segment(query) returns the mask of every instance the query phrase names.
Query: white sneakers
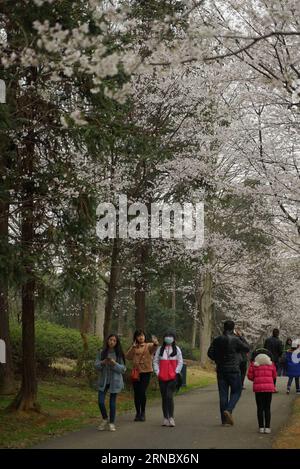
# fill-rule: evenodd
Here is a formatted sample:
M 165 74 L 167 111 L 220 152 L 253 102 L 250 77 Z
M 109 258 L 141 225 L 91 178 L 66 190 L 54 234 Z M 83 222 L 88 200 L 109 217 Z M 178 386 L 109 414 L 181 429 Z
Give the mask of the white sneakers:
M 271 433 L 271 429 L 269 428 L 259 428 L 259 433 L 264 434 L 262 433 L 269 434 Z
M 108 420 L 103 420 L 101 424 L 99 425 L 97 429 L 100 431 L 104 431 L 107 430 L 112 431 L 116 431 L 116 428 L 114 424 L 113 423 L 109 423 Z
M 169 418 L 171 419 L 164 418 L 162 425 L 163 426 L 171 427 L 175 427 L 176 425 L 175 426 L 175 422 L 174 418 Z
M 99 425 L 97 429 L 100 431 L 103 431 L 107 429 L 108 424 L 108 420 L 103 420 L 101 424 Z

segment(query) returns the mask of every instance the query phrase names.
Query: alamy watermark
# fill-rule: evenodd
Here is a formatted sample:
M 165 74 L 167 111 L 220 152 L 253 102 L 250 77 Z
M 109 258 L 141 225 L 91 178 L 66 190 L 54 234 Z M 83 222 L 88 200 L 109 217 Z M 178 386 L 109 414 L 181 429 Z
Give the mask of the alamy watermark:
M 194 204 L 189 202 L 168 204 L 164 203 L 155 203 L 147 204 L 140 202 L 133 203 L 128 206 L 127 196 L 122 193 L 119 197 L 119 204 L 117 209 L 111 202 L 100 203 L 97 208 L 97 215 L 98 219 L 96 229 L 96 233 L 100 239 L 110 238 L 111 239 L 118 237 L 124 239 L 132 238 L 134 239 L 161 238 L 167 240 L 174 239 L 182 241 L 187 249 L 198 249 L 202 247 L 204 243 L 204 202 L 200 201 Z
M 0 103 L 4 104 L 5 102 L 6 104 L 6 86 L 4 80 L 0 79 Z
M 4 341 L 5 340 L 0 339 L 0 364 L 5 364 L 6 362 L 6 345 Z

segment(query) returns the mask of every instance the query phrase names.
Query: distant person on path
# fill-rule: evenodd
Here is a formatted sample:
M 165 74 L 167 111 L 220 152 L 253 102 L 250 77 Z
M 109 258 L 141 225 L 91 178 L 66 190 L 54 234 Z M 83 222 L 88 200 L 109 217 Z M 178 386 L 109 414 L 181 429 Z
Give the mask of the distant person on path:
M 241 375 L 242 389 L 245 389 L 244 384 L 245 378 L 247 373 L 248 363 L 248 353 L 244 351 L 240 353 L 240 369 Z M 234 333 L 245 343 L 247 343 L 243 333 L 239 327 L 235 327 Z
M 271 352 L 272 356 L 272 360 L 274 363 L 276 367 L 278 373 L 280 357 L 282 356 L 283 352 L 283 344 L 281 340 L 279 338 L 279 329 L 274 327 L 273 332 L 271 337 L 267 338 L 264 344 L 264 348 L 265 348 Z M 275 387 L 275 392 L 277 392 L 276 385 L 276 377 L 274 381 Z
M 270 422 L 271 424 L 271 407 L 272 395 L 275 391 L 275 386 L 274 381 L 277 375 L 276 367 L 271 358 L 267 353 L 254 353 L 248 372 L 248 379 L 253 382 L 253 390 L 255 394 L 257 409 L 257 414 L 259 429 L 259 433 L 271 433 Z M 261 348 L 260 350 L 257 352 L 261 352 Z
M 294 379 L 295 379 L 296 389 L 296 394 L 300 394 L 300 382 L 299 384 L 300 376 L 300 343 L 295 339 L 292 343 L 291 347 L 285 354 L 285 362 L 286 376 L 288 376 L 287 389 L 286 393 L 290 395 L 291 386 Z
M 96 368 L 100 373 L 98 385 L 98 401 L 100 410 L 103 420 L 98 429 L 98 430 L 102 431 L 107 429 L 111 432 L 116 430 L 115 424 L 117 395 L 124 387 L 123 375 L 126 371 L 124 355 L 118 335 L 112 334 L 106 340 L 105 346 L 101 352 L 97 354 L 95 365 Z M 110 414 L 109 423 L 107 412 L 105 405 L 105 398 L 108 391 L 110 392 Z
M 288 337 L 286 340 L 283 351 L 283 353 L 280 358 L 279 361 L 279 367 L 277 371 L 277 376 L 286 376 L 286 365 L 285 360 L 286 356 L 286 352 L 291 349 L 292 345 L 292 338 Z
M 250 348 L 245 339 L 243 339 L 234 333 L 234 329 L 235 325 L 233 321 L 227 320 L 224 324 L 224 330 L 223 334 L 215 338 L 209 348 L 208 353 L 209 358 L 215 362 L 217 366 L 217 375 L 220 403 L 220 409 L 222 425 L 234 425 L 232 413 L 241 395 L 242 387 L 240 367 L 240 354 L 249 352 Z M 230 392 L 230 399 L 229 396 L 229 390 Z
M 163 344 L 157 349 L 153 363 L 155 373 L 158 377 L 160 390 L 162 398 L 162 407 L 164 419 L 162 426 L 175 427 L 174 412 L 174 394 L 176 390 L 180 372 L 181 372 L 183 365 L 182 353 L 180 349 L 176 344 L 176 337 L 174 332 L 166 332 L 163 337 Z
M 136 411 L 136 415 L 134 421 L 145 421 L 146 417 L 145 415 L 146 403 L 146 393 L 153 370 L 153 358 L 158 346 L 158 340 L 154 335 L 152 338 L 152 342 L 146 342 L 145 333 L 141 328 L 135 331 L 133 338 L 133 344 L 125 355 L 126 359 L 133 361 L 133 366 L 138 372 L 138 379 L 132 382 L 134 391 L 134 399 Z

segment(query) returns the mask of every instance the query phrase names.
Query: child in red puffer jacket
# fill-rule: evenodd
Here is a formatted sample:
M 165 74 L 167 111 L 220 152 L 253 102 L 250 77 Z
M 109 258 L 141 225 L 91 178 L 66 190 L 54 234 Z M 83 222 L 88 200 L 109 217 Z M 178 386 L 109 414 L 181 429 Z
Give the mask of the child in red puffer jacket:
M 249 380 L 253 381 L 253 390 L 255 393 L 257 408 L 257 415 L 260 433 L 271 433 L 270 425 L 271 419 L 271 407 L 272 395 L 275 391 L 274 379 L 275 379 L 277 375 L 276 368 L 269 355 L 265 353 L 258 353 L 255 357 L 250 366 L 247 375 Z

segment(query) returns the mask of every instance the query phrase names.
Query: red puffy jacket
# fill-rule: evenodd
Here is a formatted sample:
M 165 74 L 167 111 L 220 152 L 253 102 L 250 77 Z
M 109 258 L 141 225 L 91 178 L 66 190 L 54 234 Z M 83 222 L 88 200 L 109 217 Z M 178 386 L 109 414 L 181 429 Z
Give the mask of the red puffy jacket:
M 251 364 L 249 368 L 247 376 L 249 380 L 253 381 L 253 392 L 275 392 L 275 388 L 274 381 L 277 375 L 277 373 L 275 365 L 267 355 L 263 354 L 259 354 Z

